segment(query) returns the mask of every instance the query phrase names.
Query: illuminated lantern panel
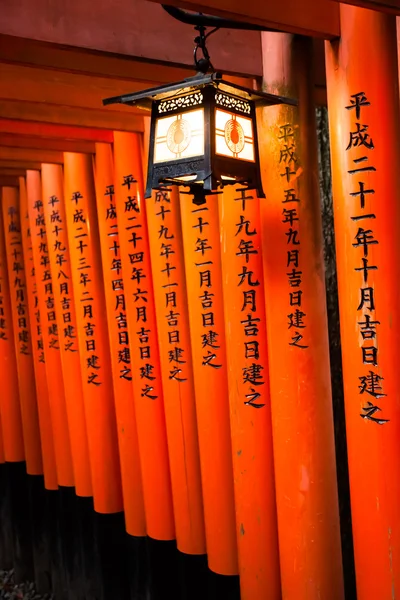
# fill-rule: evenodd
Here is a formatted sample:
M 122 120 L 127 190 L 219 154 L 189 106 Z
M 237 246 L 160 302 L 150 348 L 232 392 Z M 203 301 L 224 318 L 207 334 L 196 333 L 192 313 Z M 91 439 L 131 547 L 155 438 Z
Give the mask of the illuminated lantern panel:
M 154 155 L 154 163 L 158 163 L 204 155 L 204 108 L 194 110 L 172 116 L 168 116 L 157 119 L 155 132 Z
M 215 112 L 216 154 L 254 162 L 255 158 L 254 147 L 254 139 L 252 121 L 250 118 L 243 117 L 236 114 L 227 112 L 217 108 Z

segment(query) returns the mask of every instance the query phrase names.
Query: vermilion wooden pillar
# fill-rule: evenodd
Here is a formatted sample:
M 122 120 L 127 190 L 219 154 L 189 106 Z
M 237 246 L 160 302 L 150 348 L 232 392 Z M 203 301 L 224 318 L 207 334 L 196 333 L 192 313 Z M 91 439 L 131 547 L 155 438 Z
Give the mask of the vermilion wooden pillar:
M 281 591 L 272 438 L 270 393 L 265 312 L 265 301 L 261 242 L 260 201 L 254 192 L 244 191 L 242 187 L 227 186 L 219 198 L 225 327 L 227 334 L 227 349 L 230 416 L 234 478 L 236 523 L 241 595 L 241 600 L 281 600 Z M 213 351 L 221 346 L 219 336 L 210 337 L 208 348 Z M 210 244 L 203 238 L 204 258 L 208 258 Z
M 397 598 L 400 592 L 400 470 L 398 461 L 400 433 L 400 400 L 397 347 L 400 341 L 400 267 L 398 251 L 398 236 L 400 232 L 400 190 L 396 182 L 400 161 L 400 132 L 398 67 L 395 17 L 340 4 L 341 26 L 341 40 L 326 44 L 326 54 L 336 248 L 350 485 L 357 588 L 358 599 Z
M 298 98 L 300 107 L 278 106 L 265 108 L 259 116 L 259 135 L 264 189 L 267 198 L 260 203 L 262 229 L 273 434 L 282 591 L 284 600 L 339 600 L 343 598 L 343 588 L 334 442 L 321 222 L 319 199 L 315 113 L 313 90 L 311 40 L 275 33 L 266 33 L 262 36 L 265 91 Z
M 56 305 L 53 291 L 53 287 L 58 281 L 52 277 L 42 197 L 41 180 L 40 172 L 36 170 L 27 170 L 26 175 L 27 200 L 31 238 L 33 261 L 35 269 L 38 304 L 38 310 L 40 311 L 49 398 L 50 409 L 59 486 L 68 487 L 74 486 L 74 477 L 64 387 L 64 382 L 61 364 L 59 335 L 56 312 L 60 309 Z
M 127 320 L 118 303 L 122 296 L 125 303 L 124 286 L 120 253 L 115 253 L 112 247 L 119 248 L 119 242 L 115 196 L 112 149 L 110 144 L 96 143 L 95 168 L 96 199 L 102 257 L 105 294 L 111 355 L 111 360 L 121 462 L 121 473 L 124 503 L 126 531 L 132 536 L 146 536 L 146 527 L 136 421 L 134 405 L 129 339 L 127 328 Z
M 97 512 L 107 514 L 122 511 L 122 497 L 119 456 L 110 364 L 110 356 L 107 325 L 104 320 L 105 308 L 100 250 L 96 218 L 95 195 L 91 156 L 82 154 L 64 153 L 65 183 L 65 204 L 69 246 L 72 268 L 72 278 L 77 321 L 83 385 L 95 508 Z
M 38 413 L 32 352 L 32 348 L 26 288 L 26 279 L 24 266 L 19 205 L 19 196 L 17 188 L 5 187 L 2 190 L 2 205 L 9 283 L 12 291 L 11 304 L 16 355 L 20 400 L 27 471 L 31 475 L 43 475 L 42 457 Z
M 67 236 L 62 166 L 54 164 L 42 164 L 42 192 L 43 212 L 45 220 L 49 263 L 51 269 L 56 316 L 58 328 L 59 350 L 64 381 L 64 386 L 67 416 L 76 494 L 83 497 L 88 497 L 92 495 L 92 488 L 85 412 L 84 407 L 80 360 L 77 337 L 76 314 L 73 299 L 72 273 Z
M 180 218 L 179 195 L 177 189 L 170 191 L 154 192 L 152 198 L 147 200 L 147 217 L 149 229 L 149 238 L 152 261 L 152 274 L 157 318 L 167 431 L 177 539 L 178 548 L 183 552 L 190 554 L 205 554 L 206 550 L 201 479 L 193 373 L 183 254 L 183 247 Z M 176 325 L 171 320 L 171 313 L 175 313 Z
M 125 295 L 131 302 L 119 302 L 118 307 L 127 317 L 131 342 L 132 380 L 138 429 L 138 434 L 148 535 L 157 540 L 170 540 L 175 538 L 175 533 L 166 431 L 155 312 L 154 306 L 149 248 L 147 234 L 146 209 L 143 197 L 143 185 L 140 149 L 140 139 L 138 135 L 121 132 L 114 132 L 115 191 L 118 222 L 120 252 L 123 270 Z M 113 240 L 109 247 L 115 246 Z
M 49 400 L 49 392 L 47 379 L 41 316 L 39 308 L 37 289 L 36 274 L 33 259 L 31 230 L 29 220 L 26 186 L 26 179 L 20 176 L 19 183 L 21 222 L 21 230 L 26 279 L 28 309 L 31 326 L 32 346 L 39 419 L 41 444 L 43 457 L 44 482 L 46 490 L 58 490 L 57 470 L 54 443 L 54 438 Z
M 1 382 L 0 409 L 2 425 L 2 442 L 5 459 L 9 462 L 22 462 L 25 458 L 25 454 L 22 427 L 21 409 L 19 399 L 18 378 L 15 351 L 13 327 L 11 312 L 10 289 L 8 277 L 6 251 L 2 216 L 0 211 L 0 378 Z
M 228 365 L 226 350 L 220 245 L 220 229 L 217 196 L 208 196 L 206 205 L 198 206 L 192 203 L 192 196 L 180 193 L 180 199 L 190 327 L 197 415 L 204 504 L 207 550 L 210 570 L 223 575 L 238 575 L 238 560 L 237 553 L 231 436 L 229 417 L 228 380 Z M 168 232 L 163 233 L 168 244 Z

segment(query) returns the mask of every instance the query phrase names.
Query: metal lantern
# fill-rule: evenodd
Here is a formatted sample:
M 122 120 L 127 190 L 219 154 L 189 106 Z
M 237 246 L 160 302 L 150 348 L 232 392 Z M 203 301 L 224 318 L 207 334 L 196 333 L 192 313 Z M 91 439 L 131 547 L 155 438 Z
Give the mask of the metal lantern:
M 197 203 L 204 201 L 204 195 L 214 193 L 227 184 L 243 184 L 249 189 L 255 189 L 259 197 L 265 197 L 262 188 L 257 137 L 256 107 L 283 103 L 294 105 L 297 101 L 253 90 L 225 81 L 219 73 L 197 75 L 179 82 L 104 100 L 104 104 L 123 103 L 151 111 L 151 122 L 147 184 L 145 198 L 150 197 L 153 189 L 172 184 L 188 186 Z

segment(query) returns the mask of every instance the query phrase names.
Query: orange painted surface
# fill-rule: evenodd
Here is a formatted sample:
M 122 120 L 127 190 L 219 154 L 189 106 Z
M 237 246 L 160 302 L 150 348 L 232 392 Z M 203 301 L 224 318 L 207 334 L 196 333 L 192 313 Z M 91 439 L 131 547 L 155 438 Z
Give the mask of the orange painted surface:
M 69 246 L 77 323 L 83 387 L 95 510 L 100 513 L 113 513 L 122 511 L 123 507 L 116 420 L 110 363 L 110 354 L 107 325 L 104 317 L 106 312 L 98 231 L 92 161 L 91 156 L 77 153 L 64 153 L 65 204 Z
M 313 99 L 313 80 L 310 74 L 311 40 L 280 34 L 264 33 L 263 40 L 266 90 L 272 93 L 290 95 L 299 99 L 299 110 L 286 106 L 264 108 L 258 121 L 262 174 L 266 198 L 260 202 L 269 362 L 279 543 L 283 599 L 288 600 L 340 600 L 344 596 L 341 555 L 327 323 L 324 268 L 319 194 L 315 111 Z
M 12 321 L 9 285 L 2 213 L 0 213 L 0 379 L 1 383 L 0 406 L 0 411 L 2 427 L 0 433 L 2 437 L 2 443 L 5 459 L 9 462 L 19 462 L 25 459 L 21 411 L 19 397 L 18 378 L 15 351 L 13 325 Z
M 117 421 L 126 530 L 131 536 L 146 536 L 146 523 L 144 505 L 136 419 L 133 394 L 129 336 L 126 313 L 120 310 L 118 302 L 126 302 L 120 252 L 118 248 L 119 242 L 115 197 L 112 150 L 111 144 L 96 144 L 95 171 L 96 197 L 103 270 L 108 327 L 111 355 L 111 362 Z
M 179 550 L 189 554 L 206 554 L 206 549 L 198 437 L 189 324 L 183 254 L 183 244 L 181 230 L 179 196 L 176 189 L 171 192 L 155 192 L 152 198 L 147 201 L 147 214 L 159 344 L 171 475 L 177 543 Z
M 121 302 L 117 307 L 127 314 L 132 366 L 132 378 L 137 424 L 147 528 L 147 532 L 150 537 L 161 540 L 167 540 L 175 538 L 175 531 L 164 407 L 151 270 L 142 173 L 140 139 L 138 135 L 114 131 L 114 157 L 115 191 L 119 236 L 120 253 L 122 262 L 125 297 L 130 300 Z M 137 274 L 141 268 L 142 279 L 138 281 Z M 114 248 L 113 242 L 110 247 Z
M 181 194 L 181 210 L 192 352 L 200 451 L 208 561 L 210 569 L 220 574 L 231 575 L 238 573 L 233 481 L 232 455 L 229 419 L 229 410 L 227 366 L 223 305 L 219 223 L 217 198 L 208 196 L 207 205 L 199 206 L 194 205 L 190 196 Z M 209 343 L 216 333 L 220 348 L 213 348 Z M 211 247 L 203 252 L 204 245 Z
M 400 129 L 398 72 L 395 17 L 341 4 L 342 41 L 326 46 L 326 52 L 336 249 L 349 471 L 353 534 L 358 599 L 397 598 L 400 594 L 400 471 L 398 465 L 400 430 L 400 395 L 398 381 L 397 345 L 400 341 L 399 305 L 400 291 L 400 266 L 398 256 L 398 237 L 400 230 L 400 191 L 395 182 L 400 161 L 398 133 Z
M 6 462 L 5 459 L 5 453 L 3 441 L 3 429 L 1 421 L 1 414 L 0 416 L 0 464 L 4 464 Z
M 57 490 L 58 486 L 57 470 L 55 454 L 53 430 L 51 416 L 45 359 L 43 335 L 37 290 L 36 276 L 33 259 L 31 230 L 29 220 L 25 177 L 21 177 L 19 181 L 21 224 L 21 230 L 26 279 L 27 299 L 28 309 L 31 326 L 32 346 L 39 419 L 40 433 L 43 461 L 44 480 L 46 489 Z
M 59 350 L 64 383 L 66 410 L 76 494 L 85 497 L 92 495 L 91 476 L 82 384 L 80 358 L 77 337 L 77 326 L 73 294 L 71 263 L 69 254 L 64 199 L 62 166 L 53 164 L 42 164 L 42 193 L 43 211 L 45 218 L 48 252 L 53 282 L 53 292 L 58 330 Z
M 261 244 L 260 202 L 254 192 L 243 192 L 228 185 L 219 199 L 225 324 L 227 340 L 228 375 L 237 536 L 241 593 L 242 600 L 281 599 L 281 591 L 272 438 L 271 411 L 265 311 L 265 301 Z M 210 347 L 218 348 L 220 341 L 218 337 Z M 209 255 L 206 249 L 204 259 Z
M 18 188 L 12 187 L 2 187 L 2 205 L 7 261 L 7 265 L 11 298 L 11 307 L 15 345 L 18 377 L 19 393 L 21 410 L 27 473 L 33 475 L 42 475 L 43 471 L 39 424 L 32 350 L 32 345 L 28 309 L 27 291 L 23 257 Z
M 43 206 L 40 171 L 27 170 L 26 177 L 27 200 L 33 259 L 35 270 L 38 304 L 40 314 L 46 369 L 52 427 L 57 469 L 58 485 L 63 486 L 74 486 L 74 480 L 70 442 L 65 399 L 63 375 L 61 364 L 59 338 L 56 313 L 57 309 L 53 291 L 55 279 L 52 277 Z

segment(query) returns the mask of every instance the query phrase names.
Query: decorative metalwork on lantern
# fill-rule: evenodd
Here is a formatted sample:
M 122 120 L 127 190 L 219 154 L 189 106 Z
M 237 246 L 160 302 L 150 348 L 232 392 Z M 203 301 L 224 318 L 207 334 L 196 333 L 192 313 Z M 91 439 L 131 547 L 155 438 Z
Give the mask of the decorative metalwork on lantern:
M 243 87 L 227 81 L 218 72 L 206 73 L 212 66 L 205 42 L 208 36 L 223 25 L 219 19 L 216 28 L 206 35 L 204 25 L 200 24 L 194 28 L 200 33 L 195 39 L 196 46 L 194 52 L 195 64 L 198 74 L 179 82 L 103 100 L 104 105 L 121 103 L 151 111 L 151 121 L 147 184 L 145 198 L 150 197 L 152 190 L 167 185 L 178 185 L 190 187 L 188 194 L 193 194 L 195 204 L 203 204 L 205 195 L 218 193 L 225 185 L 242 184 L 247 189 L 255 189 L 259 197 L 265 197 L 261 181 L 257 135 L 256 108 L 276 104 L 297 105 L 295 100 Z M 203 58 L 196 58 L 199 50 L 203 52 Z M 176 9 L 165 7 L 171 15 Z M 191 15 L 189 20 L 204 18 Z M 230 27 L 236 25 L 229 22 Z

